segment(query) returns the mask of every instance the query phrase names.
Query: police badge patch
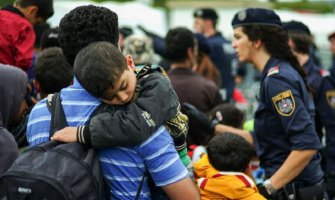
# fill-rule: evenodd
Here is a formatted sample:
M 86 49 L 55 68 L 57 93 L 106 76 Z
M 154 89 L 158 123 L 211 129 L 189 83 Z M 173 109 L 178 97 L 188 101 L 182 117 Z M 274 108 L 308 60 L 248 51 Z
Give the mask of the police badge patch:
M 328 103 L 332 109 L 335 109 L 335 90 L 330 90 L 326 92 L 326 96 Z
M 287 90 L 278 94 L 274 97 L 272 99 L 276 109 L 279 114 L 283 116 L 290 116 L 293 112 L 295 108 L 295 103 L 291 90 Z

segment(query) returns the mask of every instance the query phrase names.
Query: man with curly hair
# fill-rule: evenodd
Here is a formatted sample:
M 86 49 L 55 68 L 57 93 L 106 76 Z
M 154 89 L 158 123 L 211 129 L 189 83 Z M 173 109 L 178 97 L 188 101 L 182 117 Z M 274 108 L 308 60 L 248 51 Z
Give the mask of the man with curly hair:
M 191 180 L 188 176 L 188 172 L 181 162 L 175 149 L 171 137 L 165 127 L 159 126 L 150 137 L 139 144 L 131 146 L 107 148 L 99 149 L 98 151 L 102 170 L 111 185 L 111 195 L 112 199 L 134 199 L 143 179 L 143 185 L 140 199 L 150 199 L 150 193 L 147 178 L 149 173 L 156 185 L 162 187 L 163 189 L 171 199 L 181 199 L 188 195 L 191 199 L 198 199 L 199 196 Z M 118 19 L 117 14 L 106 8 L 90 5 L 76 8 L 62 18 L 60 25 L 59 42 L 64 53 L 71 65 L 74 65 L 78 52 L 85 48 L 95 48 L 91 43 L 102 41 L 111 43 L 115 46 L 118 46 Z M 101 102 L 101 99 L 93 96 L 74 77 L 74 84 L 71 86 L 61 91 L 61 97 L 64 110 L 69 126 L 79 126 L 84 124 Z M 28 140 L 31 146 L 48 141 L 49 137 L 49 131 L 50 115 L 43 100 L 33 109 L 28 127 Z M 111 77 L 101 73 L 97 74 L 88 70 L 85 72 L 95 74 L 99 78 L 95 80 L 104 82 Z M 93 53 L 110 55 L 110 58 L 103 61 L 114 60 L 109 51 L 95 52 L 95 49 L 90 49 L 94 51 L 90 56 L 94 57 Z M 110 64 L 103 67 L 111 68 Z M 107 113 L 110 115 L 116 115 L 116 110 L 113 114 Z M 127 128 L 123 134 L 127 135 Z M 84 65 L 89 64 L 85 62 Z

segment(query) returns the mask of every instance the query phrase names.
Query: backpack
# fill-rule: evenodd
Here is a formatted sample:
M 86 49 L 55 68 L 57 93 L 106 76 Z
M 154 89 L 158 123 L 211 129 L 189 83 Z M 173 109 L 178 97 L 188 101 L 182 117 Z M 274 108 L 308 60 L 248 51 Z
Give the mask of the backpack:
M 13 199 L 17 200 L 22 199 L 68 200 L 79 199 L 109 199 L 109 196 L 103 197 L 103 194 L 109 195 L 108 187 L 104 179 L 101 171 L 98 157 L 94 149 L 90 148 L 88 149 L 78 143 L 63 143 L 50 141 L 31 148 L 22 153 L 7 172 L 0 177 L 0 199 Z M 52 96 L 51 105 L 47 101 L 48 107 L 51 113 L 50 138 L 54 132 L 67 126 L 65 115 L 61 103 L 60 94 L 58 93 Z

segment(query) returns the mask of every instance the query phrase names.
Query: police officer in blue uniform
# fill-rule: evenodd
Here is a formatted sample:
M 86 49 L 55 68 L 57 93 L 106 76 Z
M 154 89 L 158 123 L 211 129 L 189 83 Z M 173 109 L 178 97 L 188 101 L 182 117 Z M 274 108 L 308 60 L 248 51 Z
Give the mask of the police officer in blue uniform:
M 239 61 L 252 63 L 261 73 L 261 86 L 259 96 L 259 105 L 255 115 L 254 132 L 252 136 L 246 136 L 248 141 L 253 142 L 261 162 L 261 166 L 265 169 L 267 179 L 264 183 L 265 189 L 264 195 L 272 199 L 323 199 L 325 187 L 323 181 L 323 173 L 320 163 L 320 156 L 318 152 L 322 147 L 314 127 L 314 105 L 312 97 L 307 88 L 304 78 L 306 74 L 290 50 L 288 43 L 288 35 L 282 26 L 279 16 L 272 10 L 257 8 L 248 8 L 237 13 L 232 20 L 232 24 L 234 31 L 234 40 L 232 44 L 236 51 Z
M 216 30 L 216 25 L 219 17 L 215 10 L 211 8 L 199 8 L 194 11 L 193 15 L 195 19 L 194 25 L 195 31 L 201 33 L 206 37 L 211 49 L 210 57 L 217 68 L 219 69 L 221 77 L 221 89 L 220 91 L 222 95 L 224 100 L 228 102 L 231 100 L 233 92 L 235 85 L 235 77 L 238 63 L 236 58 L 234 55 L 234 51 L 231 45 L 231 41 L 227 40 L 222 34 L 222 33 Z
M 254 132 L 252 133 L 206 120 L 204 115 L 189 105 L 186 113 L 196 117 L 198 122 L 210 132 L 218 133 L 229 132 L 237 134 L 243 137 L 249 142 L 254 145 L 267 178 L 264 182 L 264 186 L 260 188 L 261 193 L 268 199 L 275 200 L 314 200 L 328 199 L 324 178 L 324 173 L 321 168 L 319 151 L 322 147 L 314 126 L 315 109 L 312 95 L 309 90 L 305 81 L 306 74 L 296 58 L 290 50 L 288 43 L 288 34 L 282 26 L 280 18 L 274 11 L 260 8 L 248 8 L 237 13 L 232 20 L 232 24 L 234 31 L 234 38 L 232 45 L 235 49 L 239 61 L 243 62 L 252 63 L 261 74 L 261 85 L 259 93 L 259 105 L 255 114 Z
M 325 128 L 326 138 L 326 147 L 325 151 L 326 163 L 325 169 L 328 175 L 328 185 L 332 180 L 335 184 L 335 178 L 333 174 L 335 175 L 335 101 L 331 101 L 335 98 L 335 84 L 331 81 L 330 73 L 326 70 L 318 68 L 311 58 L 310 53 L 312 42 L 311 32 L 307 26 L 301 22 L 295 21 L 291 21 L 283 24 L 284 28 L 289 32 L 289 45 L 293 53 L 297 58 L 301 66 L 303 66 L 307 74 L 306 81 L 312 87 L 315 94 L 313 95 L 316 109 L 316 115 L 315 120 L 316 130 L 320 138 L 323 136 L 322 129 Z M 329 185 L 329 196 L 333 197 L 335 193 L 335 186 L 334 184 L 332 189 Z

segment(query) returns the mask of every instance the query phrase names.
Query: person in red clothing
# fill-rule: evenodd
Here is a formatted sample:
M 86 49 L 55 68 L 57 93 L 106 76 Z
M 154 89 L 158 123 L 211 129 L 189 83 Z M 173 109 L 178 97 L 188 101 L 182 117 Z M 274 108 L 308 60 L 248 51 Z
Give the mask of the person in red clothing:
M 43 22 L 53 15 L 53 0 L 16 0 L 14 4 L 4 7 L 0 11 L 0 63 L 5 64 L 12 65 L 20 68 L 27 72 L 30 67 L 32 63 L 33 54 L 34 50 L 35 36 L 33 25 L 42 23 Z

